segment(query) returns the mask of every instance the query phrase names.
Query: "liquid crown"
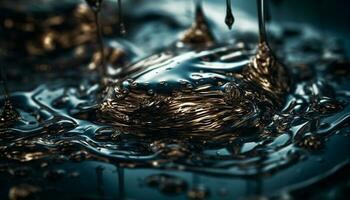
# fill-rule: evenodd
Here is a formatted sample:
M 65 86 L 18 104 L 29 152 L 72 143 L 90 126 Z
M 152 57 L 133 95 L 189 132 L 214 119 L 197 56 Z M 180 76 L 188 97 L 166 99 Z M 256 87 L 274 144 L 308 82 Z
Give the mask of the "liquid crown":
M 163 53 L 144 59 L 129 67 L 133 72 L 128 77 L 109 88 L 108 93 L 100 108 L 100 116 L 103 121 L 116 126 L 149 132 L 160 131 L 193 135 L 208 134 L 217 134 L 231 132 L 239 133 L 241 128 L 250 128 L 258 130 L 270 122 L 272 114 L 283 104 L 285 96 L 290 92 L 290 82 L 287 70 L 274 56 L 266 40 L 263 1 L 259 1 L 259 12 L 260 42 L 257 49 L 249 49 L 243 44 L 203 50 L 199 53 L 195 51 Z M 200 27 L 207 27 L 201 7 L 197 3 L 196 8 L 196 22 L 187 33 L 186 37 L 191 38 L 197 37 L 195 30 L 210 32 L 205 28 Z M 233 24 L 230 8 L 230 3 L 228 3 L 229 20 L 225 20 L 229 26 Z

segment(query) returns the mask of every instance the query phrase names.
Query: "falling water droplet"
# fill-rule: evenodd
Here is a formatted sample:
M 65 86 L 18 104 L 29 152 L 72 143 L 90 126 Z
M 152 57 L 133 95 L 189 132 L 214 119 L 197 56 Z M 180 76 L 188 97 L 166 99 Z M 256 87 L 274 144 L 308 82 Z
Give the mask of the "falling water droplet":
M 229 29 L 231 30 L 235 20 L 233 15 L 232 12 L 231 4 L 231 0 L 226 0 L 226 13 L 225 22 Z

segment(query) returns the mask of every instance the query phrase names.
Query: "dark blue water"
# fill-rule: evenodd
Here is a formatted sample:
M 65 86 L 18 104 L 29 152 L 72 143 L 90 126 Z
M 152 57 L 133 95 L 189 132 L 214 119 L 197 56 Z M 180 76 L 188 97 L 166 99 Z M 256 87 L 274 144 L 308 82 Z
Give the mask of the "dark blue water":
M 278 58 L 291 72 L 291 91 L 284 96 L 284 101 L 269 112 L 269 117 L 256 129 L 240 127 L 239 131 L 209 133 L 203 126 L 178 131 L 168 128 L 158 129 L 140 122 L 128 123 L 136 117 L 126 115 L 117 119 L 124 123 L 116 123 L 100 109 L 106 96 L 99 85 L 97 68 L 100 63 L 90 10 L 85 5 L 75 6 L 62 3 L 54 6 L 56 12 L 45 12 L 47 8 L 32 5 L 33 11 L 23 13 L 6 4 L 1 7 L 0 18 L 2 23 L 1 34 L 1 61 L 7 75 L 6 84 L 10 91 L 10 101 L 21 118 L 0 124 L 0 199 L 19 199 L 21 195 L 30 199 L 181 199 L 286 198 L 334 199 L 346 197 L 349 177 L 349 98 L 348 63 L 343 43 L 331 35 L 326 36 L 309 27 L 294 25 L 287 28 L 279 24 L 271 34 L 270 44 Z M 208 18 L 214 21 L 210 26 L 215 34 L 217 42 L 211 46 L 188 46 L 177 42 L 182 32 L 188 28 L 192 18 L 172 12 L 171 3 L 160 3 L 157 12 L 151 11 L 156 7 L 144 5 L 134 9 L 131 2 L 125 4 L 124 17 L 127 35 L 120 38 L 116 8 L 108 5 L 102 15 L 108 67 L 108 72 L 115 82 L 107 87 L 113 90 L 118 82 L 144 84 L 138 91 L 143 91 L 142 95 L 165 94 L 173 101 L 178 97 L 170 95 L 170 88 L 182 88 L 185 98 L 193 95 L 194 89 L 210 84 L 206 92 L 212 94 L 219 90 L 225 93 L 224 84 L 232 84 L 232 73 L 241 73 L 241 66 L 253 58 L 257 43 L 257 34 L 239 25 L 231 34 L 224 25 L 215 24 L 215 16 L 220 16 L 225 10 L 216 10 L 217 5 L 205 7 Z M 162 65 L 142 65 L 146 57 L 163 52 L 175 57 L 171 72 Z M 158 117 L 164 120 L 173 116 L 151 113 L 141 106 L 141 121 Z M 218 49 L 225 49 L 226 58 L 231 58 L 231 65 L 224 60 L 216 62 Z M 193 65 L 191 58 L 200 58 L 204 55 L 214 56 L 211 60 L 204 59 L 201 65 Z M 225 119 L 213 116 L 209 124 L 218 123 Z M 151 98 L 145 105 L 156 104 L 163 101 Z M 126 110 L 123 103 L 117 106 L 114 110 Z M 254 103 L 261 101 L 254 95 L 255 100 L 248 99 Z M 176 59 L 185 60 L 184 64 L 178 64 Z M 247 24 L 256 22 L 247 17 Z M 142 71 L 135 67 L 141 64 Z M 184 120 L 175 123 L 188 123 Z M 13 43 L 14 38 L 20 42 Z

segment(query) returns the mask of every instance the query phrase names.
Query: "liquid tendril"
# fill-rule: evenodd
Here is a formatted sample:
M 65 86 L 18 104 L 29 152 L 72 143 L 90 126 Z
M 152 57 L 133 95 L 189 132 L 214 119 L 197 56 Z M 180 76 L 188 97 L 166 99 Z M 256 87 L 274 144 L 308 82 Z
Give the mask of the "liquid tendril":
M 186 31 L 185 32 L 180 40 L 184 43 L 191 44 L 210 44 L 214 42 L 215 40 L 213 35 L 210 30 L 209 25 L 206 19 L 202 6 L 202 0 L 194 0 L 195 4 L 195 17 L 194 22 L 190 28 Z
M 96 35 L 98 43 L 98 46 L 101 58 L 101 63 L 99 67 L 98 65 L 98 69 L 97 69 L 102 80 L 106 75 L 106 60 L 104 51 L 105 47 L 104 49 L 103 35 L 100 20 L 99 14 L 100 14 L 103 1 L 104 0 L 86 0 L 86 1 L 90 7 L 93 12 L 94 16 L 94 20 L 96 29 Z
M 121 35 L 125 35 L 126 34 L 126 30 L 123 18 L 122 0 L 118 0 L 118 15 L 119 25 L 120 33 Z

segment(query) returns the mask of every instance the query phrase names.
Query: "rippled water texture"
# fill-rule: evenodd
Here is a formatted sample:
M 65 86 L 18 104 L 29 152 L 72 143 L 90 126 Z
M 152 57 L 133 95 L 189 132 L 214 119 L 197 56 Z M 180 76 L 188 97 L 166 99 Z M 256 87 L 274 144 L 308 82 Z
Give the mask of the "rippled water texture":
M 240 197 L 298 198 L 302 197 L 315 198 L 345 197 L 349 184 L 349 168 L 350 138 L 349 119 L 350 115 L 349 64 L 342 42 L 331 36 L 325 36 L 308 27 L 295 25 L 287 27 L 276 25 L 270 35 L 270 44 L 276 57 L 277 69 L 268 69 L 268 76 L 256 68 L 258 36 L 253 32 L 233 27 L 233 33 L 221 25 L 216 25 L 211 17 L 219 13 L 209 7 L 205 13 L 210 20 L 202 30 L 211 29 L 199 42 L 206 42 L 200 45 L 187 35 L 197 27 L 192 23 L 191 7 L 184 5 L 184 14 L 169 12 L 169 8 L 180 3 L 160 3 L 158 9 L 147 2 L 135 9 L 130 1 L 124 4 L 124 16 L 118 16 L 116 5 L 106 4 L 101 14 L 102 32 L 104 37 L 107 74 L 114 79 L 102 88 L 98 69 L 102 61 L 97 44 L 92 12 L 86 5 L 61 2 L 41 5 L 0 3 L 1 40 L 0 47 L 1 64 L 7 75 L 6 84 L 10 91 L 10 99 L 1 98 L 2 112 L 0 126 L 0 199 L 19 199 L 20 195 L 44 199 L 157 199 L 175 197 L 182 199 L 230 199 Z M 221 13 L 225 13 L 224 0 Z M 240 21 L 239 17 L 230 20 Z

